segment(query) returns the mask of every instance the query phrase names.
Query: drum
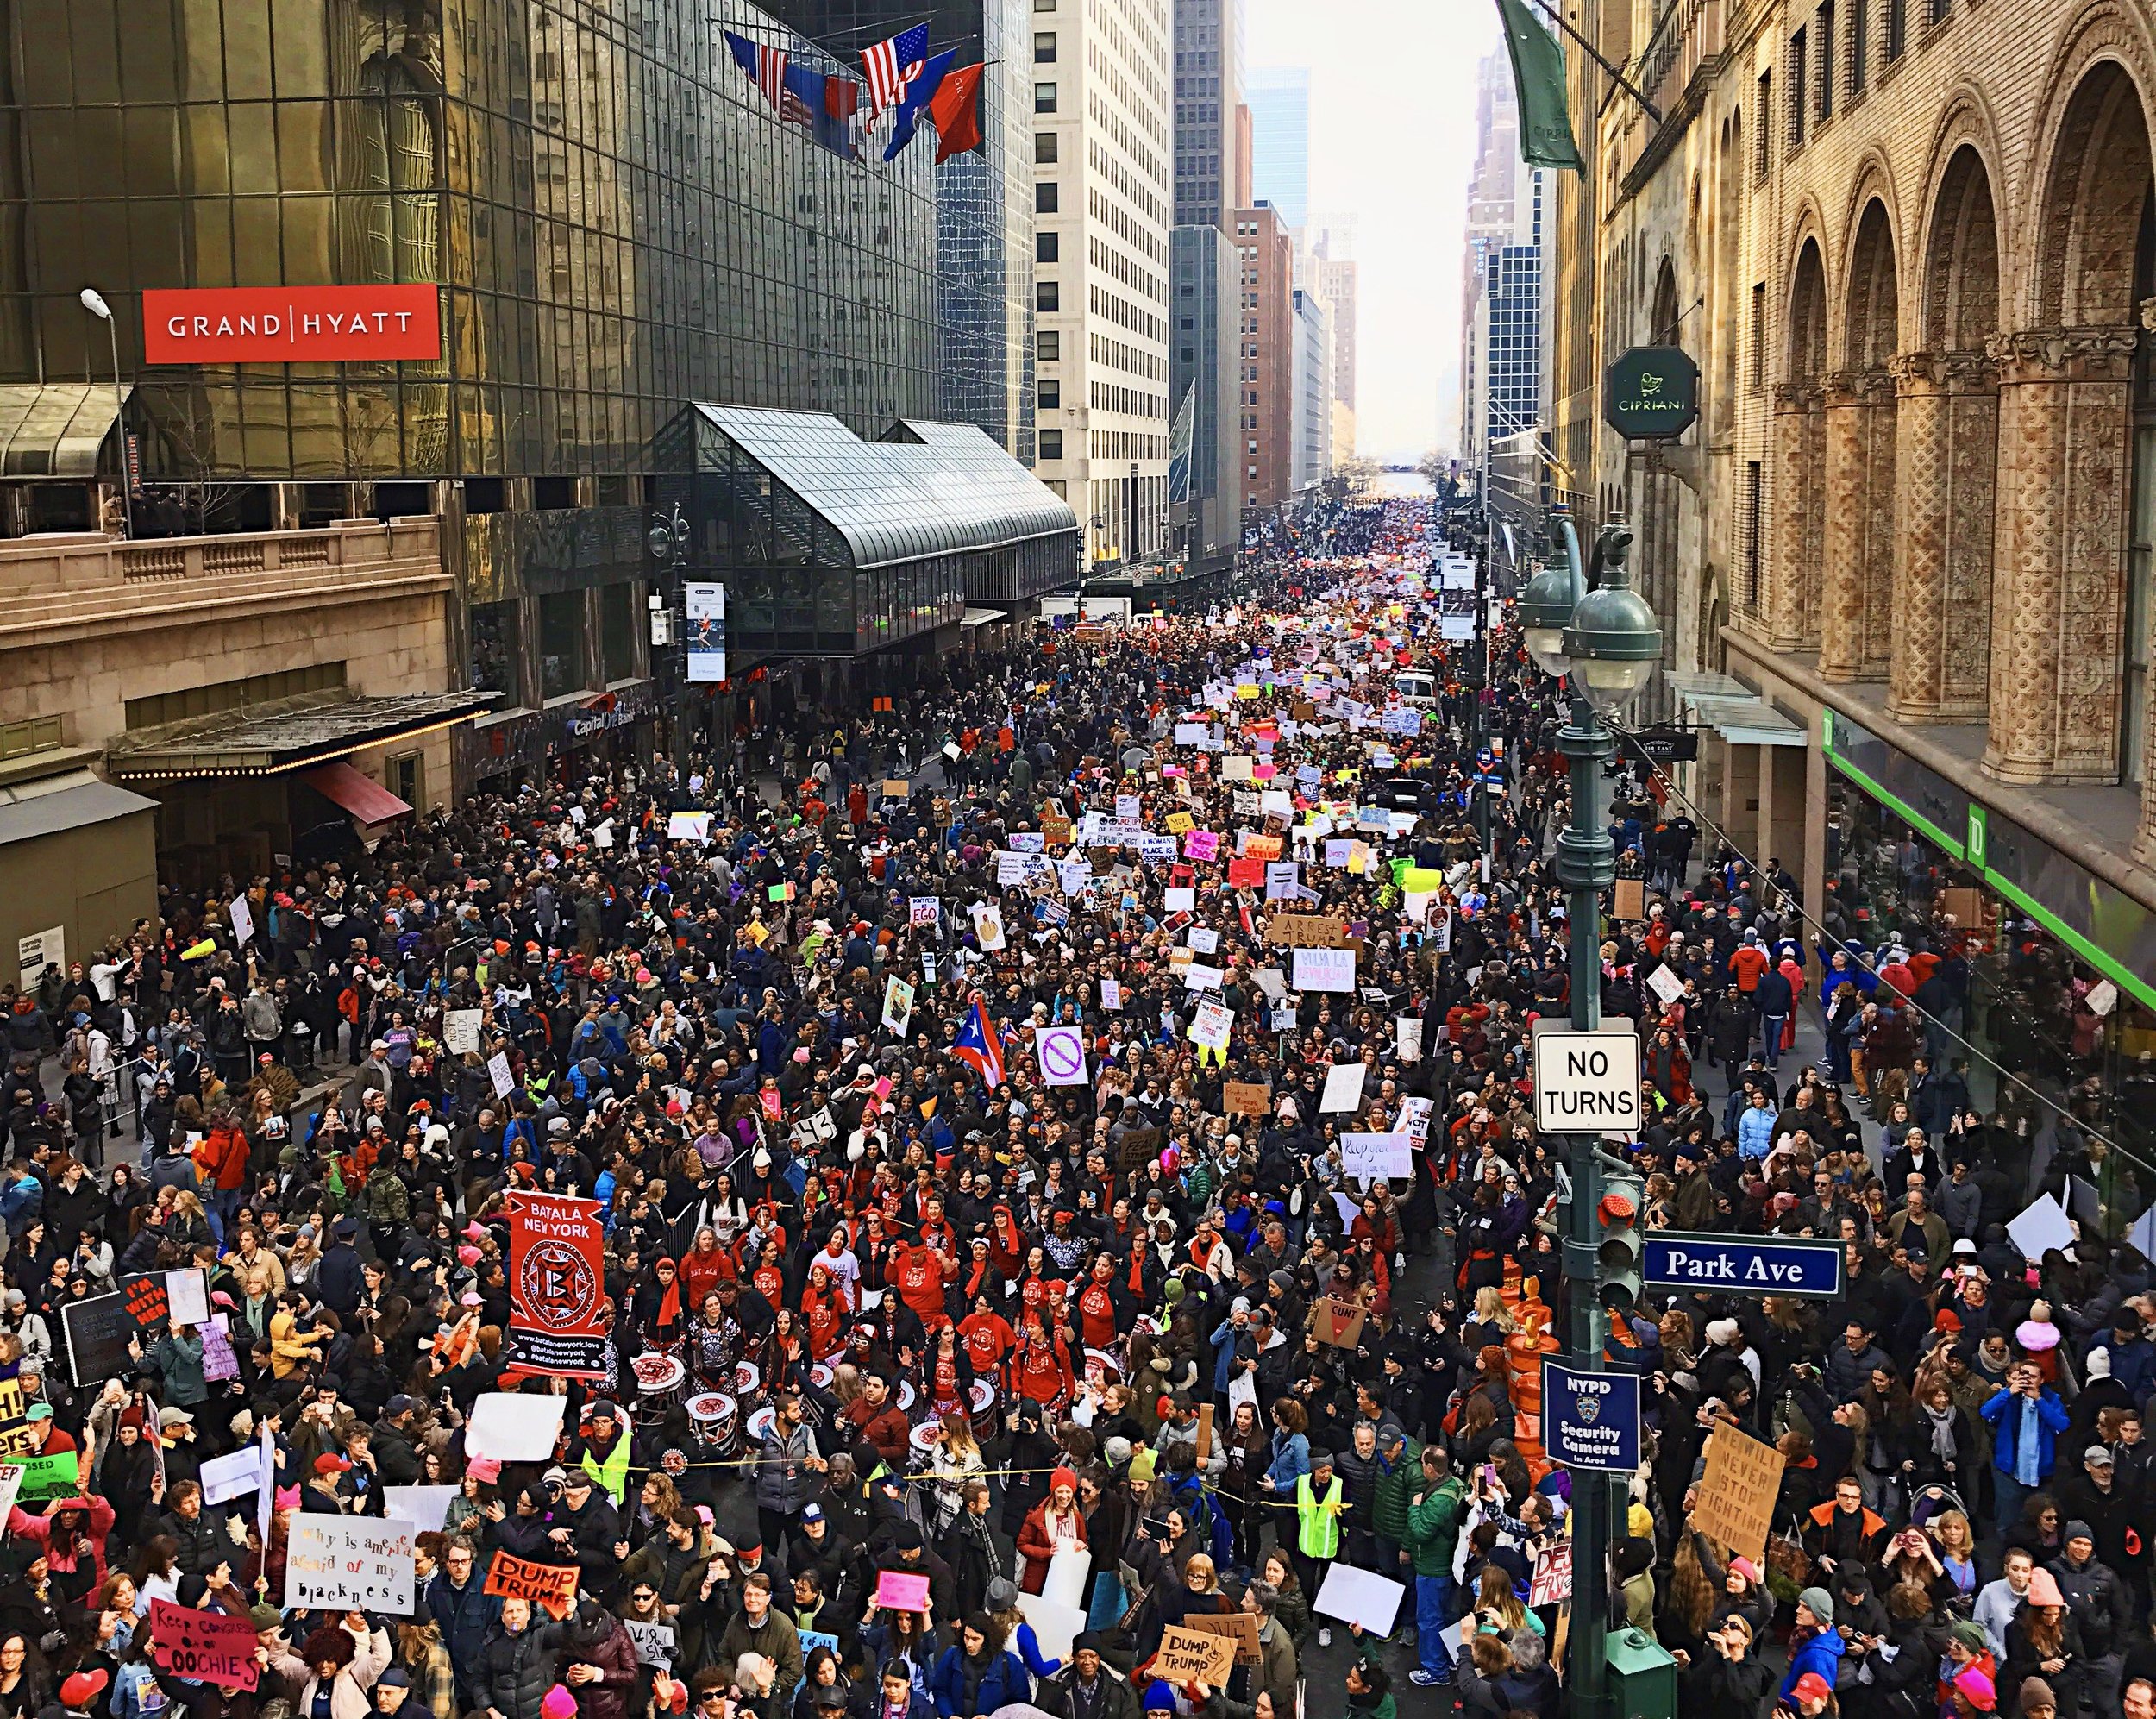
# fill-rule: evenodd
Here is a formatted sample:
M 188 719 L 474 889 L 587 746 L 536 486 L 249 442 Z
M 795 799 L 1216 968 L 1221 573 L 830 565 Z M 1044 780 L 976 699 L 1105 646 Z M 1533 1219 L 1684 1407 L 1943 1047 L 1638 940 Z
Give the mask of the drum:
M 747 1417 L 745 1424 L 748 1441 L 759 1450 L 766 1436 L 772 1429 L 775 1421 L 776 1408 L 768 1403 L 754 1409 Z
M 812 1384 L 818 1391 L 828 1391 L 831 1389 L 835 1377 L 833 1369 L 828 1363 L 816 1362 L 810 1366 L 808 1377 Z
M 940 1423 L 931 1421 L 912 1428 L 909 1438 L 908 1473 L 924 1471 L 931 1466 L 940 1430 Z
M 734 1390 L 744 1403 L 760 1403 L 763 1398 L 760 1369 L 752 1362 L 743 1360 L 736 1365 L 734 1373 Z
M 1084 1363 L 1081 1375 L 1087 1382 L 1103 1384 L 1120 1382 L 1123 1370 L 1115 1355 L 1106 1350 L 1088 1347 L 1084 1352 Z
M 724 1459 L 739 1457 L 743 1448 L 740 1416 L 736 1400 L 725 1393 L 706 1393 L 696 1400 L 706 1403 L 711 1413 L 707 1446 L 712 1457 Z
M 986 1426 L 995 1404 L 997 1393 L 994 1385 L 988 1380 L 977 1378 L 973 1383 L 970 1392 L 972 1421 L 977 1427 Z
M 917 1394 L 910 1380 L 901 1379 L 898 1384 L 897 1405 L 900 1412 L 910 1419 L 916 1402 Z
M 706 1450 L 716 1450 L 722 1440 L 724 1431 L 736 1416 L 735 1400 L 724 1393 L 706 1392 L 687 1399 L 685 1406 L 693 1436 Z
M 635 1357 L 630 1366 L 636 1383 L 637 1395 L 632 1413 L 639 1425 L 658 1424 L 682 1404 L 687 1370 L 680 1358 L 661 1352 L 648 1352 Z

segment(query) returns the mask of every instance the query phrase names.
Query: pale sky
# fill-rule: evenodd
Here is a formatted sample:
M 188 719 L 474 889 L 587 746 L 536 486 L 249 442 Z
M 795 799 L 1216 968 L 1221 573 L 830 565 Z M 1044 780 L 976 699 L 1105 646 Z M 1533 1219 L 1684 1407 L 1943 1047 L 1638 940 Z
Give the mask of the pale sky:
M 1466 186 L 1473 166 L 1475 68 L 1500 41 L 1495 8 L 1484 0 L 1245 0 L 1247 68 L 1307 65 L 1312 77 L 1310 207 L 1313 225 L 1331 216 L 1352 217 L 1358 275 L 1357 451 L 1374 458 L 1409 457 L 1456 442 L 1462 250 Z M 1438 423 L 1441 391 L 1447 423 Z

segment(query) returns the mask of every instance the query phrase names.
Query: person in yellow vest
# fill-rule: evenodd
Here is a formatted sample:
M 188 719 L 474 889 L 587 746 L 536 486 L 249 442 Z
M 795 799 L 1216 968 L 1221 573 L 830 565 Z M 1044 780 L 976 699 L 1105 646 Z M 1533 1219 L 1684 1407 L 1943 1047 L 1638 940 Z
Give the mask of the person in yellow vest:
M 1338 1555 L 1341 1534 L 1340 1520 L 1346 1509 L 1344 1483 L 1334 1471 L 1334 1459 L 1330 1452 L 1312 1451 L 1309 1471 L 1297 1479 L 1294 1497 L 1299 1528 L 1292 1560 L 1307 1603 L 1314 1607 L 1331 1561 Z M 1320 1622 L 1319 1646 L 1331 1646 L 1330 1626 Z
M 631 1434 L 614 1404 L 604 1399 L 592 1403 L 582 1437 L 578 1440 L 577 1465 L 588 1473 L 617 1508 L 624 1501 L 631 1450 Z

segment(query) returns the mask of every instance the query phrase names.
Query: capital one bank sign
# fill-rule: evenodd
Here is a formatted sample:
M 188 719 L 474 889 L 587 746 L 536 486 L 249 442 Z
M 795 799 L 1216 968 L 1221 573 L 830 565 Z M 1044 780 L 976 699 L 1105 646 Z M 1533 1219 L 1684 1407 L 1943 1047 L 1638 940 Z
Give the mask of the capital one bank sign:
M 441 358 L 443 345 L 436 284 L 145 290 L 143 296 L 145 360 L 150 365 L 179 365 L 423 360 Z

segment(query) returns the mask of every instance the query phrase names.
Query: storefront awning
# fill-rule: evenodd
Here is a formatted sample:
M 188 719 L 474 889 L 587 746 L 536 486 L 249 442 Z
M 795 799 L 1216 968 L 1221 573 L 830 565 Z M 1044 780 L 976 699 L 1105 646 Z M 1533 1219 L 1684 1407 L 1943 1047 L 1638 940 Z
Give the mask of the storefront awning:
M 77 771 L 65 776 L 27 783 L 0 791 L 0 848 L 42 836 L 55 835 L 158 809 L 156 801 L 97 779 L 87 771 Z
M 360 750 L 418 737 L 486 712 L 500 696 L 491 693 L 461 692 L 342 699 L 237 710 L 123 737 L 108 750 L 108 773 L 122 781 L 274 775 L 322 765 Z
M 1734 678 L 1722 674 L 1674 674 L 1669 680 L 1681 703 L 1700 722 L 1715 729 L 1727 743 L 1733 744 L 1803 747 L 1808 744 L 1807 730 L 1769 706 L 1765 700 Z
M 15 384 L 0 386 L 0 475 L 9 477 L 90 477 L 97 472 L 98 453 L 131 389 L 106 384 Z
M 964 612 L 960 623 L 962 628 L 971 628 L 1009 619 L 1008 612 L 993 608 L 969 607 Z
M 393 794 L 342 760 L 300 772 L 299 778 L 363 824 L 380 824 L 411 813 L 413 808 Z

